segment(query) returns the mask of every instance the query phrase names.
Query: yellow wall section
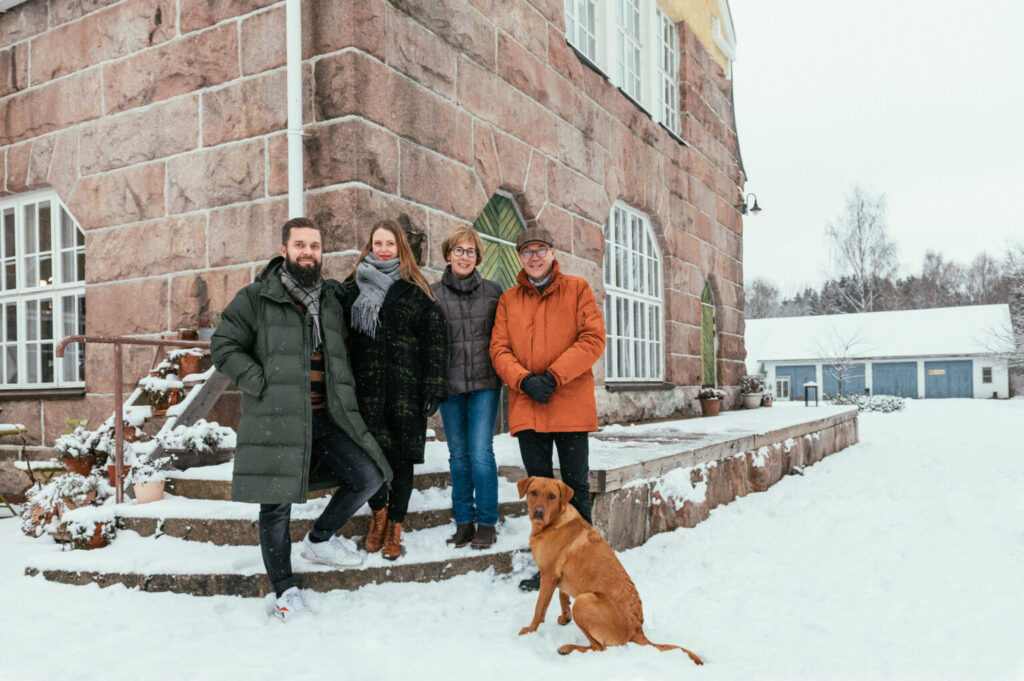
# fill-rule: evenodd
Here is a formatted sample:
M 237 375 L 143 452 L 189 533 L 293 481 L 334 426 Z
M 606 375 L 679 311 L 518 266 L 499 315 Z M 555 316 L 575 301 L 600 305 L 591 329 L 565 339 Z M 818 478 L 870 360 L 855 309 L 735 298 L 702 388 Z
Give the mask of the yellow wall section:
M 715 43 L 713 39 L 712 24 L 712 18 L 717 17 L 724 22 L 724 18 L 720 16 L 718 0 L 657 0 L 658 7 L 668 15 L 673 22 L 685 21 L 714 59 L 728 72 L 728 59 Z

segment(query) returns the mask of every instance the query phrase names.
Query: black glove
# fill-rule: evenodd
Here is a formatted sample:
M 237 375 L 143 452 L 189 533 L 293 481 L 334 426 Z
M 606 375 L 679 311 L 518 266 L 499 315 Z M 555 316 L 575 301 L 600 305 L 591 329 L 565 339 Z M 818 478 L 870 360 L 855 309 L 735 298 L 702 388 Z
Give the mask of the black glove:
M 428 397 L 425 402 L 423 410 L 424 417 L 429 417 L 433 415 L 437 412 L 439 407 L 440 401 L 433 399 Z
M 528 395 L 533 400 L 541 404 L 547 404 L 551 395 L 557 386 L 557 383 L 554 378 L 550 373 L 546 372 L 541 377 L 531 373 L 520 382 L 520 389 Z

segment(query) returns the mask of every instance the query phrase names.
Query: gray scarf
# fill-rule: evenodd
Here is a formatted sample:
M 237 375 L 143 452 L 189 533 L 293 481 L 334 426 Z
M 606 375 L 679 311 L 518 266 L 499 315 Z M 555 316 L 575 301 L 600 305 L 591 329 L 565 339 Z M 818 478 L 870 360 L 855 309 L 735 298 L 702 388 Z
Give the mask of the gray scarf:
M 380 323 L 379 313 L 389 288 L 400 278 L 399 268 L 401 263 L 398 258 L 380 261 L 370 252 L 357 267 L 355 279 L 360 292 L 352 307 L 352 324 L 356 329 L 373 338 Z
M 312 288 L 304 288 L 299 283 L 287 270 L 283 262 L 279 269 L 281 282 L 292 298 L 305 309 L 306 318 L 312 329 L 312 335 L 313 352 L 319 352 L 322 347 L 322 333 L 320 319 L 320 298 L 323 282 L 322 277 Z

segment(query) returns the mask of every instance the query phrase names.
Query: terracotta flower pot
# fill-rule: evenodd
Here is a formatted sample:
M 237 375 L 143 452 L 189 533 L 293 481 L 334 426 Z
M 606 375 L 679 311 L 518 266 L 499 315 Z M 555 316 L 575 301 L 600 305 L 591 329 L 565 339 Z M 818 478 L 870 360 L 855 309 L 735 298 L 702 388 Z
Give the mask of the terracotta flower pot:
M 107 467 L 108 477 L 111 486 L 116 486 L 116 465 L 113 463 L 108 463 Z M 131 466 L 125 465 L 123 468 L 124 475 L 126 478 L 131 470 Z
M 83 476 L 88 476 L 96 462 L 96 456 L 90 455 L 80 459 L 69 457 L 63 457 L 62 462 L 68 471 L 79 474 Z
M 177 404 L 180 400 L 180 389 L 176 387 L 168 389 L 165 393 L 149 395 L 149 401 L 152 408 L 152 413 L 156 416 L 165 415 L 169 407 Z
M 134 483 L 133 487 L 135 494 L 137 503 L 142 504 L 149 503 L 163 499 L 165 482 L 163 479 L 159 481 L 142 483 Z
M 192 374 L 199 373 L 199 368 L 201 357 L 197 355 L 184 355 L 179 358 L 179 370 L 178 374 L 180 379 Z
M 703 399 L 699 400 L 701 405 L 702 415 L 706 417 L 719 415 L 721 407 L 721 400 L 716 398 L 714 399 Z

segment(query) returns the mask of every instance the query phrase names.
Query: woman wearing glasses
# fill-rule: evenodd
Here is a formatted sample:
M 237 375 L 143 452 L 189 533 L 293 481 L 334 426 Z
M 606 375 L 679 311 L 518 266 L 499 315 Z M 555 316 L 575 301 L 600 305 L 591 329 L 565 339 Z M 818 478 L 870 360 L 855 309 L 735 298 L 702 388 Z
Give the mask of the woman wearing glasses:
M 503 290 L 500 284 L 482 277 L 476 268 L 482 260 L 483 244 L 476 230 L 470 227 L 459 227 L 449 232 L 442 245 L 443 257 L 448 264 L 441 281 L 431 285 L 448 322 L 448 398 L 440 407 L 449 452 L 453 511 L 457 527 L 455 533 L 447 542 L 460 548 L 470 542 L 472 547 L 482 549 L 490 546 L 496 541 L 497 505 L 497 469 L 493 449 L 493 434 L 499 400 L 501 382 L 491 364 L 489 349 L 497 304 Z

